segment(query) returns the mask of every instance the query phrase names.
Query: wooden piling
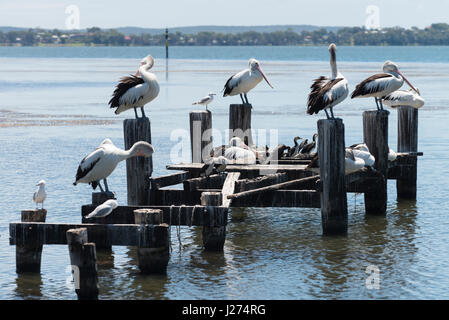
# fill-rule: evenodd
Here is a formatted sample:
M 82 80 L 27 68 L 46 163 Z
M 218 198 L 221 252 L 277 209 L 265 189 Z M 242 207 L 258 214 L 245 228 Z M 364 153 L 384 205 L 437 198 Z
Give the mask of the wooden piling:
M 155 273 L 162 274 L 166 273 L 166 271 L 170 256 L 169 251 L 169 240 L 168 224 L 167 227 L 161 235 L 165 239 L 159 239 L 164 245 L 160 247 L 149 247 L 149 245 L 137 248 L 138 259 L 138 263 L 140 271 L 145 274 L 150 274 Z M 163 215 L 162 210 L 156 209 L 134 209 L 135 223 L 141 225 L 141 232 L 145 233 L 150 224 L 155 224 L 159 225 L 162 223 Z
M 110 199 L 116 199 L 114 194 L 102 192 L 93 192 L 92 195 L 92 205 L 93 205 L 97 206 L 102 204 L 106 201 Z
M 389 150 L 388 141 L 388 121 L 389 111 L 385 110 L 380 111 L 365 111 L 363 114 L 363 130 L 364 142 L 367 146 L 370 152 L 375 158 L 375 163 L 374 168 L 383 175 L 384 179 L 380 181 L 377 190 L 374 192 L 368 192 L 364 194 L 365 202 L 365 210 L 367 214 L 386 214 L 387 198 L 387 185 L 388 163 L 388 154 Z
M 231 104 L 229 111 L 229 120 L 230 138 L 238 136 L 237 137 L 241 138 L 244 143 L 250 146 L 254 145 L 253 144 L 252 134 L 251 127 L 251 118 L 252 104 Z
M 418 110 L 412 107 L 406 106 L 401 106 L 397 108 L 398 112 L 398 137 L 397 152 L 418 152 Z M 396 183 L 397 189 L 397 197 L 405 199 L 416 199 L 417 189 L 417 157 L 414 157 L 409 160 L 410 167 L 409 174 L 406 178 L 398 179 Z
M 203 163 L 205 159 L 209 158 L 213 146 L 212 141 L 212 113 L 208 110 L 194 110 L 189 113 L 190 125 L 191 152 L 192 156 L 192 163 Z
M 202 234 L 203 240 L 203 245 L 206 251 L 221 251 L 223 250 L 226 234 L 226 226 L 222 226 L 216 227 L 204 225 Z M 206 210 L 213 210 L 212 206 L 213 207 L 218 207 L 222 205 L 222 200 L 223 196 L 221 192 L 203 192 L 201 195 L 201 205 L 206 206 Z
M 19 274 L 27 272 L 40 272 L 41 266 L 41 260 L 42 250 L 43 246 L 36 240 L 40 238 L 40 233 L 36 231 L 32 233 L 32 238 L 37 241 L 32 241 L 28 244 L 18 245 L 16 247 L 16 272 Z M 46 218 L 47 210 L 45 209 L 36 209 L 34 210 L 25 210 L 21 211 L 21 222 L 45 222 Z
M 74 280 L 75 290 L 79 300 L 98 300 L 98 282 L 96 256 L 95 243 L 88 243 L 88 234 L 86 228 L 79 228 L 77 229 L 71 229 L 66 232 L 67 241 Z
M 145 205 L 150 203 L 150 179 L 153 169 L 152 157 L 134 157 L 126 160 L 127 178 L 127 195 L 128 205 Z M 135 142 L 140 141 L 145 141 L 151 144 L 151 126 L 150 121 L 147 117 L 142 119 L 128 119 L 124 120 L 124 145 L 127 150 L 132 147 Z
M 348 222 L 347 200 L 345 182 L 345 149 L 344 126 L 342 119 L 323 119 L 318 121 L 318 150 L 319 158 L 320 176 L 322 187 L 321 198 L 322 229 L 324 235 L 335 234 L 347 234 Z

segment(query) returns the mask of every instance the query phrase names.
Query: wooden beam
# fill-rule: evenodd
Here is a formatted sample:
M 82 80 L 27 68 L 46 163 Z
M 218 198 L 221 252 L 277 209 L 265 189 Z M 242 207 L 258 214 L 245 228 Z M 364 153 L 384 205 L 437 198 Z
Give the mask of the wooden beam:
M 153 178 L 150 178 L 150 183 L 151 189 L 159 189 L 164 187 L 169 186 L 175 185 L 181 183 L 185 180 L 190 178 L 190 173 L 187 171 L 182 171 L 172 174 L 170 174 Z
M 236 192 L 241 192 L 268 186 L 277 183 L 281 183 L 287 181 L 287 174 L 285 173 L 276 173 L 258 177 L 257 178 L 240 180 L 236 181 L 236 189 L 235 187 Z
M 227 198 L 234 193 L 236 181 L 237 181 L 241 173 L 237 172 L 232 172 L 234 173 L 228 173 L 221 192 L 222 194 L 222 206 L 226 207 L 230 207 L 231 200 Z
M 221 226 L 227 224 L 227 219 L 228 209 L 223 207 L 214 207 L 213 210 L 206 211 L 203 206 L 198 205 L 185 206 L 119 206 L 109 215 L 105 217 L 103 222 L 109 224 L 134 224 L 134 210 L 142 208 L 157 209 L 161 209 L 163 213 L 162 221 L 170 225 L 193 226 L 202 226 L 206 225 L 213 226 Z M 90 205 L 82 206 L 82 215 L 83 217 L 92 211 L 94 207 Z
M 111 224 L 106 225 L 102 224 L 65 224 L 43 223 L 19 223 L 10 223 L 10 245 L 21 245 L 30 243 L 49 244 L 60 245 L 67 244 L 66 232 L 71 229 L 87 228 L 88 241 L 93 243 L 100 242 L 106 242 L 110 245 L 121 246 L 158 247 L 164 246 L 166 241 L 164 235 L 168 226 L 163 224 L 159 225 L 149 225 L 143 226 L 132 224 L 123 224 L 119 225 Z M 38 237 L 34 237 L 37 233 Z
M 234 194 L 228 196 L 228 199 L 235 199 L 245 197 L 251 195 L 282 189 L 287 188 L 285 187 L 299 186 L 304 183 L 308 183 L 312 181 L 316 181 L 319 177 L 319 175 L 303 178 L 281 183 L 268 186 L 256 189 L 246 191 Z
M 313 190 L 277 190 L 263 193 L 252 194 L 243 198 L 237 198 L 232 200 L 231 207 L 279 207 L 312 208 L 320 208 L 320 192 Z
M 221 189 L 226 178 L 226 175 L 218 174 L 214 174 L 216 175 L 211 175 L 207 177 L 201 177 L 197 178 L 187 179 L 183 182 L 184 190 L 187 192 L 197 191 L 199 189 Z

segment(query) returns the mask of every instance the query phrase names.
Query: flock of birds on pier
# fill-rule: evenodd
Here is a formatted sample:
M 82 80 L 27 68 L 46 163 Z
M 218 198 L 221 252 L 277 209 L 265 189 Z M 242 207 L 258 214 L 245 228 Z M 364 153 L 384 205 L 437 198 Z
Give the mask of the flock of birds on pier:
M 424 105 L 424 101 L 419 92 L 400 71 L 398 65 L 390 61 L 386 61 L 382 67 L 382 72 L 371 76 L 359 83 L 351 94 L 350 98 L 374 98 L 378 110 L 383 110 L 383 104 L 393 108 L 404 105 L 419 108 Z M 74 184 L 83 183 L 90 184 L 95 191 L 97 185 L 103 193 L 111 193 L 107 183 L 107 178 L 114 170 L 120 162 L 132 157 L 151 157 L 154 151 L 153 146 L 145 141 L 138 141 L 128 150 L 123 150 L 115 146 L 110 139 L 105 139 L 96 149 L 82 159 L 77 171 Z M 160 89 L 156 75 L 150 71 L 156 62 L 150 54 L 142 59 L 135 74 L 122 77 L 116 86 L 109 103 L 110 108 L 114 108 L 117 115 L 133 108 L 136 119 L 146 118 L 144 107 L 158 96 Z M 239 137 L 233 137 L 227 146 L 220 147 L 221 151 L 219 157 L 212 153 L 208 162 L 218 166 L 214 169 L 219 172 L 223 172 L 229 162 L 237 164 L 255 164 L 259 160 L 268 161 L 273 155 L 286 157 L 290 159 L 304 159 L 310 156 L 316 147 L 317 133 L 309 141 L 298 136 L 294 138 L 294 145 L 290 147 L 281 145 L 271 151 L 266 147 L 261 149 L 253 146 L 248 146 Z M 308 98 L 306 112 L 311 115 L 324 111 L 328 119 L 335 119 L 333 108 L 344 101 L 349 95 L 348 80 L 337 70 L 336 53 L 337 49 L 335 43 L 329 46 L 331 73 L 330 77 L 322 76 L 314 80 Z M 247 94 L 263 80 L 273 89 L 258 60 L 251 58 L 247 68 L 231 76 L 226 82 L 223 89 L 223 97 L 239 95 L 244 105 L 250 105 Z M 357 144 L 346 149 L 346 173 L 354 172 L 364 167 L 370 167 L 374 165 L 375 160 L 365 144 Z M 87 218 L 98 217 L 104 217 L 117 207 L 117 200 L 109 200 L 95 209 Z M 36 204 L 43 204 L 46 198 L 45 181 L 43 179 L 37 184 L 38 188 L 33 196 L 33 200 Z M 211 92 L 207 95 L 192 104 L 207 107 L 214 99 L 215 93 Z M 390 149 L 389 158 L 390 162 L 395 159 L 395 152 Z M 405 82 L 410 86 L 411 90 L 399 90 Z M 142 110 L 139 118 L 137 109 Z M 102 179 L 104 184 L 104 190 L 100 183 Z

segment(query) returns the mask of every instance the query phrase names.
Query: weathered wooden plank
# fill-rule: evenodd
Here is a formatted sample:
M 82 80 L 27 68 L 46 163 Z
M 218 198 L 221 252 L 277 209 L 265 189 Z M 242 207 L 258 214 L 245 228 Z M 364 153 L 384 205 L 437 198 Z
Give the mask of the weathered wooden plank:
M 398 144 L 398 152 L 417 152 L 418 148 L 418 110 L 408 106 L 400 106 L 398 109 L 398 134 L 397 138 Z M 410 160 L 408 168 L 404 170 L 402 167 L 399 171 L 401 171 L 396 183 L 397 189 L 397 195 L 399 198 L 410 199 L 416 199 L 417 183 L 417 159 L 415 158 Z
M 241 138 L 244 143 L 252 147 L 253 143 L 251 128 L 251 118 L 252 104 L 231 104 L 229 111 L 229 120 L 230 138 L 238 136 L 237 137 Z
M 155 206 L 165 206 L 176 205 L 174 206 L 183 205 L 194 205 L 200 202 L 200 198 L 201 192 L 197 191 L 193 191 L 189 192 L 184 190 L 172 189 L 163 189 L 159 190 L 152 190 L 152 202 L 148 205 Z
M 360 193 L 377 192 L 379 184 L 383 183 L 384 179 L 383 175 L 377 172 L 372 170 L 362 169 L 362 170 L 350 174 L 345 176 L 346 190 L 348 192 L 356 193 Z
M 150 185 L 149 178 L 151 177 L 153 169 L 152 157 L 134 157 L 126 160 L 127 182 L 127 197 L 128 205 L 141 205 L 150 203 L 149 194 Z M 125 149 L 130 149 L 136 141 L 145 141 L 151 144 L 151 129 L 150 120 L 147 118 L 137 119 L 125 119 L 123 124 L 124 132 L 124 141 Z
M 234 194 L 228 196 L 228 199 L 234 199 L 246 197 L 250 195 L 272 191 L 283 189 L 289 187 L 299 187 L 304 183 L 308 183 L 312 181 L 315 181 L 319 179 L 319 175 L 315 175 L 315 176 L 298 179 L 268 186 L 256 189 L 249 190 Z
M 166 175 L 152 178 L 150 178 L 150 183 L 151 189 L 159 189 L 164 187 L 169 186 L 175 185 L 181 183 L 185 180 L 190 178 L 190 173 L 187 171 L 182 171 L 175 173 Z
M 94 243 L 98 242 L 107 243 L 110 245 L 121 246 L 162 247 L 166 241 L 161 235 L 166 231 L 167 225 L 149 225 L 144 227 L 133 224 L 106 224 L 65 224 L 26 222 L 10 223 L 10 245 L 22 245 L 31 243 L 38 244 L 51 244 L 58 245 L 67 244 L 66 232 L 71 229 L 86 228 L 88 233 L 88 241 Z
M 222 174 L 214 174 L 216 175 L 212 175 L 205 177 L 201 177 L 197 178 L 187 179 L 183 182 L 184 190 L 187 192 L 197 191 L 199 189 L 221 189 L 226 178 L 226 175 Z
M 320 175 L 322 184 L 321 201 L 322 226 L 324 234 L 346 234 L 348 225 L 347 200 L 345 178 L 345 150 L 344 125 L 342 119 L 323 119 L 318 121 L 318 147 Z
M 191 150 L 192 158 L 192 163 L 202 163 L 210 156 L 210 152 L 212 149 L 212 113 L 208 110 L 194 110 L 189 113 L 190 125 Z
M 385 110 L 380 111 L 365 111 L 363 114 L 363 130 L 364 140 L 371 154 L 376 158 L 374 168 L 386 178 L 388 175 L 388 154 L 389 150 L 388 143 L 388 120 L 389 112 Z M 365 193 L 365 210 L 367 214 L 386 214 L 387 196 L 387 190 L 386 179 L 383 179 L 383 183 L 378 185 L 378 189 L 374 192 L 369 192 Z
M 228 196 L 233 194 L 235 189 L 235 185 L 241 173 L 237 172 L 231 172 L 233 173 L 228 173 L 221 192 L 222 196 L 222 205 L 225 207 L 229 207 L 231 202 L 231 200 L 227 198 L 229 197 Z
M 320 192 L 313 190 L 278 190 L 274 191 L 270 191 L 265 193 L 257 193 L 241 198 L 233 199 L 230 207 L 285 207 L 308 208 L 320 208 Z
M 204 206 L 197 205 L 195 206 L 188 206 L 180 205 L 178 206 L 119 206 L 109 215 L 105 217 L 103 222 L 109 224 L 133 224 L 135 220 L 133 211 L 140 208 L 161 209 L 163 212 L 163 222 L 171 225 L 192 226 L 201 226 L 205 225 L 218 226 L 226 225 L 228 212 L 227 208 L 221 207 L 216 207 L 213 212 L 204 210 Z M 83 217 L 92 211 L 94 207 L 90 205 L 86 205 L 82 207 L 82 215 Z M 93 218 L 91 222 L 96 222 Z
M 237 192 L 241 192 L 245 191 L 259 188 L 263 187 L 277 183 L 285 182 L 287 179 L 287 174 L 285 173 L 278 173 L 274 174 L 271 174 L 251 179 L 245 179 L 236 181 L 235 191 Z

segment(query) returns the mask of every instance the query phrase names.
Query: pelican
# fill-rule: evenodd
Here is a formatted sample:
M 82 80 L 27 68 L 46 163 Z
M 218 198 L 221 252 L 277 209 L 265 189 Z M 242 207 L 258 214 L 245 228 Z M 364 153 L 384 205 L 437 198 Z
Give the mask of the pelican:
M 355 156 L 354 151 L 353 149 L 346 149 L 345 156 L 345 173 L 346 175 L 357 171 L 363 168 L 366 164 L 364 160 Z
M 230 141 L 230 146 L 224 150 L 224 157 L 228 160 L 234 160 L 234 163 L 239 164 L 256 164 L 256 154 L 254 151 L 250 150 L 248 146 L 238 137 L 233 137 Z
M 105 139 L 96 149 L 82 160 L 78 168 L 74 185 L 81 183 L 89 183 L 95 191 L 97 184 L 100 188 L 101 192 L 105 192 L 110 193 L 106 179 L 114 170 L 118 164 L 120 162 L 129 158 L 140 156 L 149 157 L 153 154 L 154 150 L 153 146 L 147 142 L 141 141 L 136 142 L 130 149 L 126 151 L 116 147 L 110 139 Z M 100 180 L 104 180 L 105 190 L 101 187 Z
M 306 144 L 301 150 L 300 152 L 304 154 L 308 154 L 312 152 L 315 149 L 316 145 L 316 140 L 319 134 L 315 133 L 312 139 L 313 139 L 311 143 Z
M 111 199 L 106 201 L 102 204 L 98 206 L 89 214 L 85 217 L 87 219 L 105 217 L 109 215 L 112 211 L 118 207 L 118 203 L 115 199 Z
M 36 186 L 38 186 L 38 188 L 36 190 L 33 195 L 33 200 L 36 204 L 36 210 L 37 208 L 38 203 L 41 203 L 42 205 L 42 210 L 44 207 L 44 202 L 46 198 L 46 194 L 45 187 L 46 183 L 45 180 L 40 180 Z
M 207 162 L 209 165 L 205 172 L 205 176 L 210 176 L 213 172 L 214 168 L 215 169 L 217 173 L 221 173 L 225 171 L 228 161 L 224 156 L 220 156 L 216 157 L 213 157 L 208 161 Z M 219 165 L 217 166 L 215 168 L 215 165 Z
M 264 79 L 271 88 L 273 87 L 268 80 L 259 63 L 256 59 L 252 58 L 249 61 L 249 68 L 243 70 L 236 74 L 235 74 L 228 79 L 224 87 L 224 92 L 223 97 L 229 96 L 233 96 L 239 94 L 243 104 L 249 104 L 247 93 L 252 89 L 259 83 Z
M 322 76 L 315 80 L 311 87 L 311 92 L 308 97 L 308 102 L 307 113 L 311 115 L 316 114 L 321 110 L 324 110 L 328 119 L 330 119 L 327 109 L 330 109 L 331 118 L 335 119 L 333 112 L 333 107 L 345 100 L 349 92 L 347 79 L 337 70 L 336 57 L 336 45 L 332 43 L 328 49 L 330 53 L 330 63 L 332 74 L 330 78 Z
M 403 90 L 397 90 L 391 93 L 384 97 L 384 103 L 388 106 L 392 108 L 396 108 L 400 106 L 409 106 L 417 109 L 421 108 L 424 104 L 424 99 L 420 96 L 419 89 L 417 87 L 415 93 L 412 88 L 407 91 Z
M 383 110 L 382 99 L 386 96 L 399 89 L 403 85 L 404 81 L 416 92 L 419 92 L 415 88 L 399 70 L 398 65 L 390 61 L 386 61 L 382 67 L 383 73 L 376 74 L 364 80 L 359 84 L 355 88 L 351 95 L 351 99 L 359 97 L 363 98 L 366 97 L 374 97 L 376 102 L 377 110 Z
M 397 154 L 393 149 L 389 148 L 388 157 L 388 161 L 395 161 L 397 157 Z
M 111 99 L 109 102 L 110 108 L 116 108 L 115 113 L 117 115 L 129 109 L 133 108 L 135 113 L 135 117 L 139 119 L 136 108 L 141 108 L 142 116 L 141 118 L 145 118 L 144 106 L 153 100 L 158 96 L 160 88 L 156 76 L 148 71 L 153 67 L 154 61 L 153 56 L 149 55 L 140 61 L 140 65 L 135 75 L 126 76 L 121 78 L 114 91 Z
M 216 94 L 211 92 L 209 94 L 198 101 L 195 102 L 191 105 L 201 105 L 206 106 L 206 111 L 207 109 L 208 104 L 209 104 L 213 101 L 214 97 Z
M 370 153 L 369 149 L 365 143 L 360 143 L 362 144 L 355 144 L 346 149 L 348 150 L 352 150 L 353 153 L 355 157 L 362 159 L 365 163 L 366 166 L 374 166 L 375 162 L 375 157 Z

